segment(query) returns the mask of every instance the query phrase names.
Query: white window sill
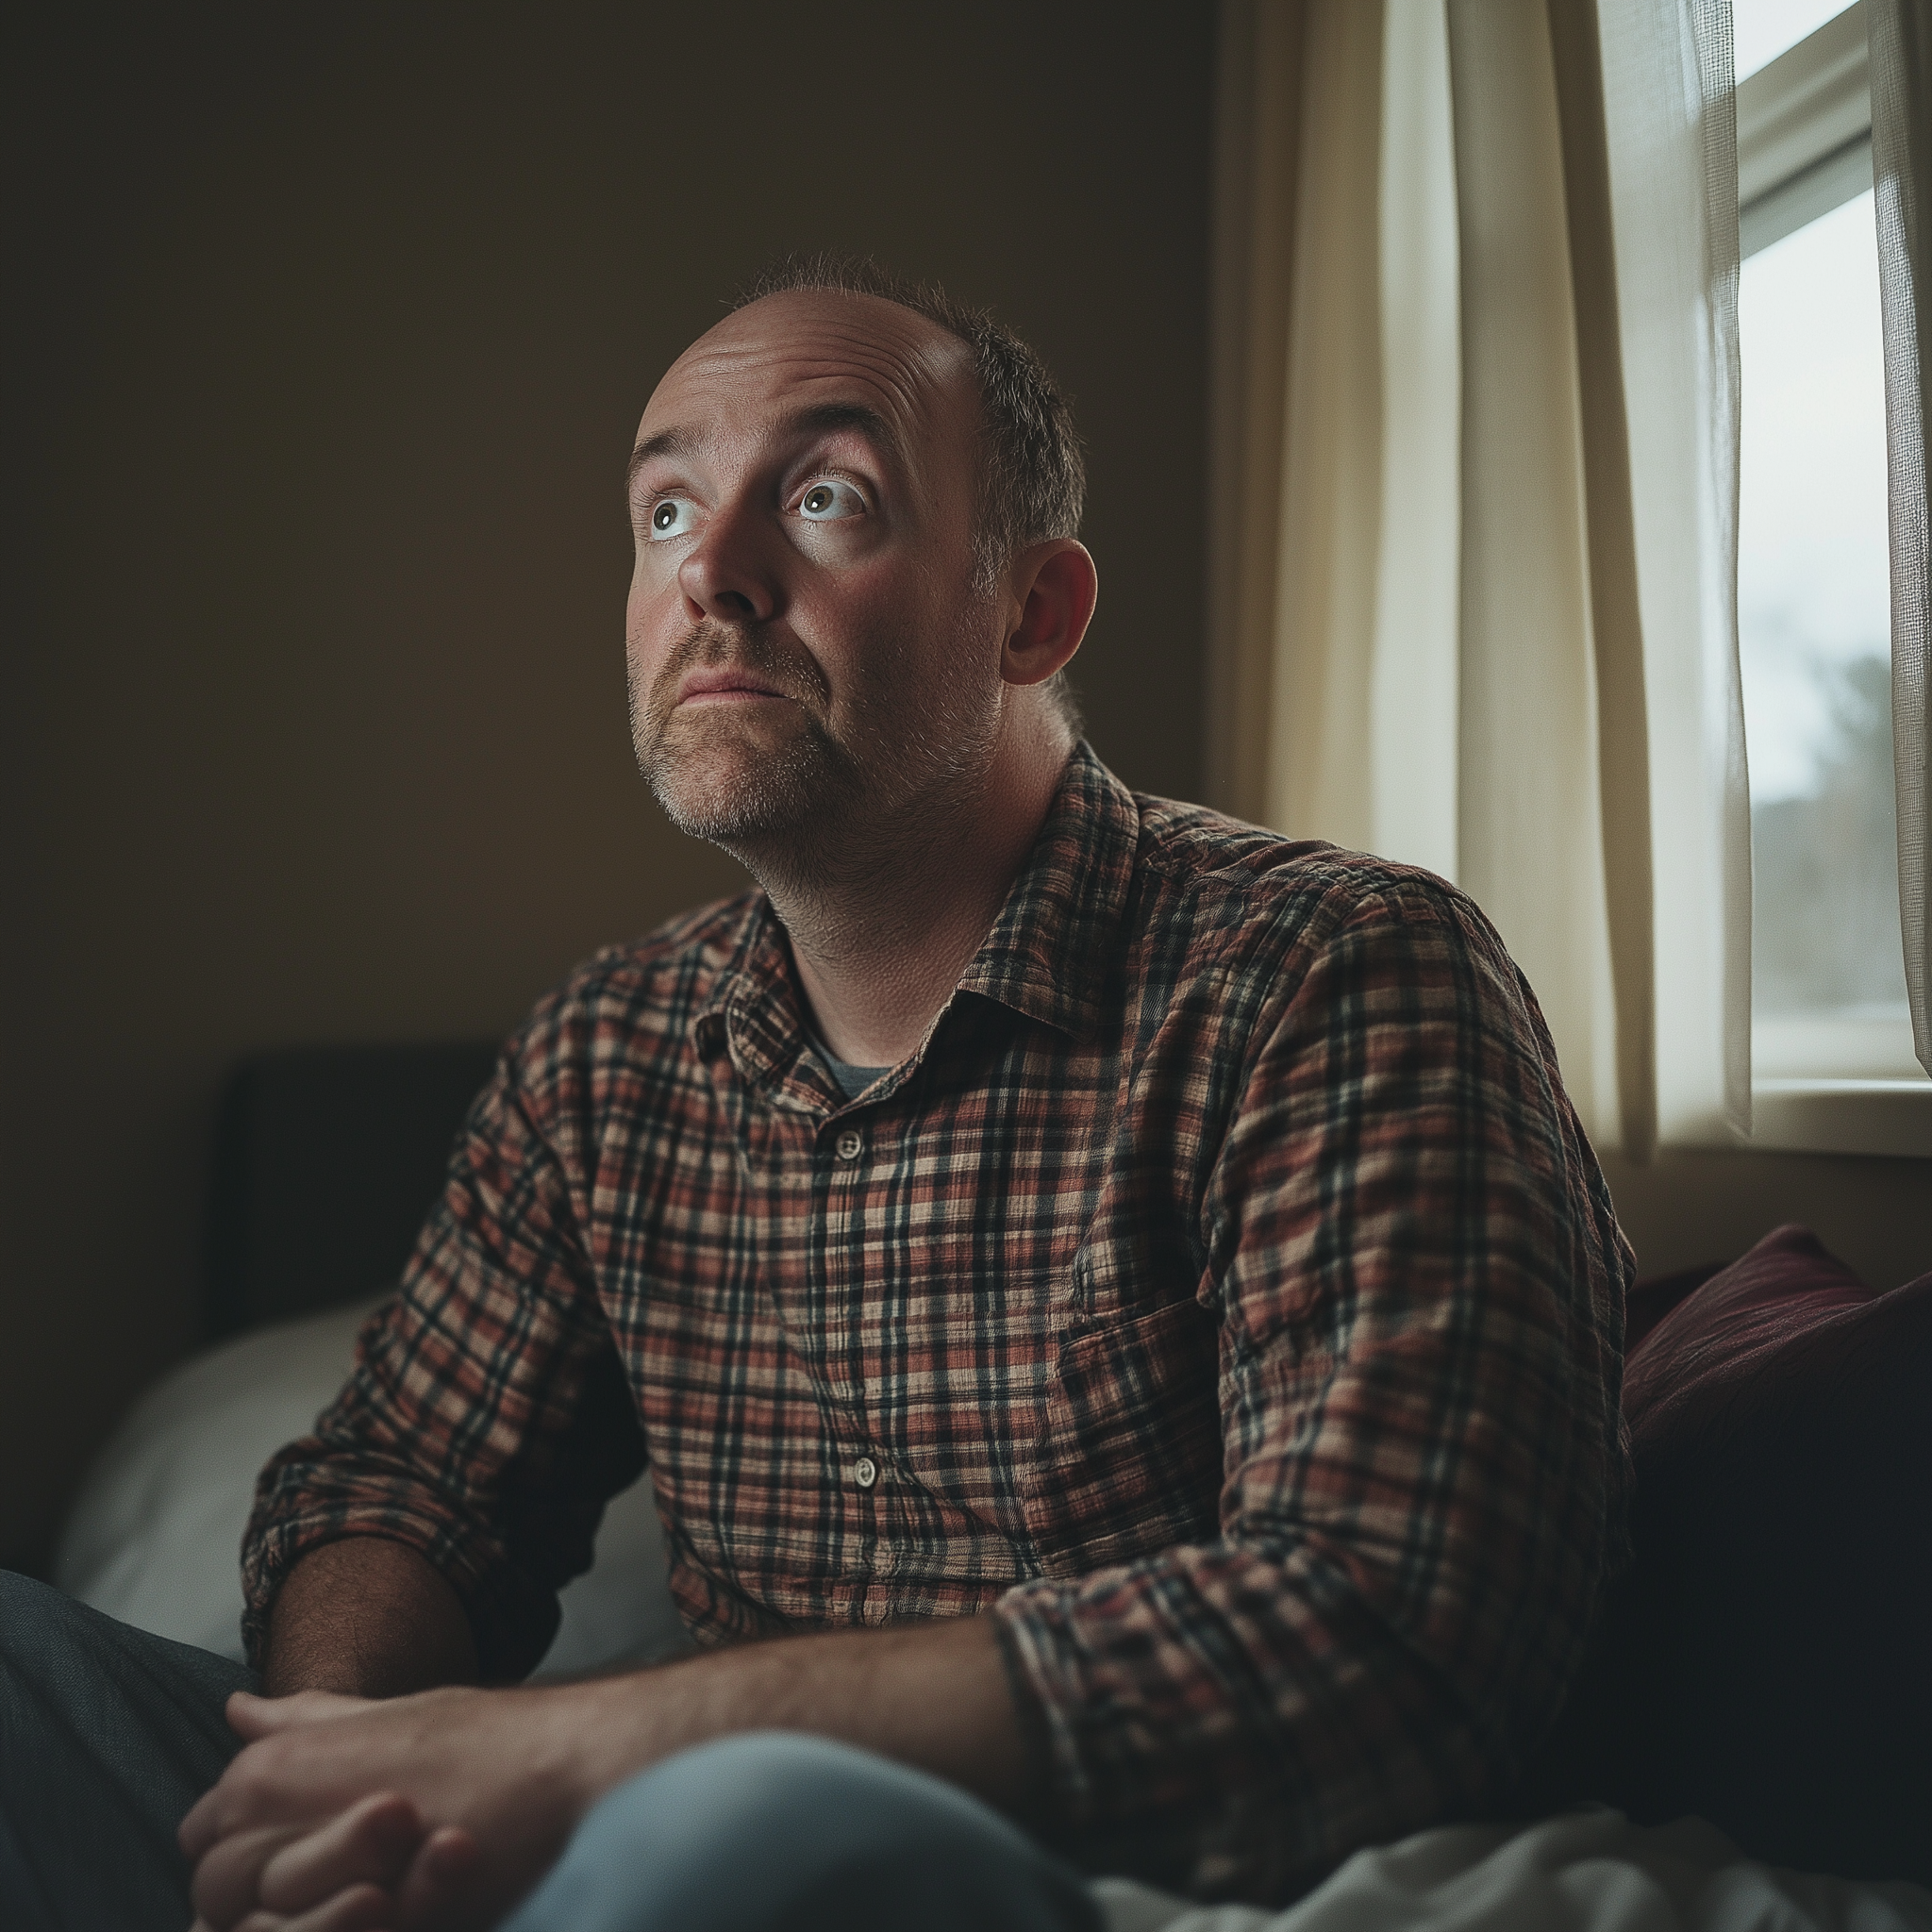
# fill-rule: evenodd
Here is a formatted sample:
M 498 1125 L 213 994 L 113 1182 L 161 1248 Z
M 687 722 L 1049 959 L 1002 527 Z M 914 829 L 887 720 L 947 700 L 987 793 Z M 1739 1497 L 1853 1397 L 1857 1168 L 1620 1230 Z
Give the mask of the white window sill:
M 1932 1157 L 1932 1081 L 1922 1074 L 1916 1078 L 1855 1079 L 1820 1077 L 1763 1078 L 1754 1081 L 1752 1147 L 1774 1150 L 1907 1157 Z

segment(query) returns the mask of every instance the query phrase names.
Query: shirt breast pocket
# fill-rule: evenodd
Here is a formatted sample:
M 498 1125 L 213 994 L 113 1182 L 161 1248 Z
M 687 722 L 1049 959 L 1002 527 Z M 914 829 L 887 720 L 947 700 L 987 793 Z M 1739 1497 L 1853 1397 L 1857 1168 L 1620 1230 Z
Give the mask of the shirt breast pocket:
M 1049 1575 L 1073 1576 L 1180 1543 L 1209 1540 L 1217 1534 L 1223 1446 L 1217 1396 L 1217 1319 L 1191 1298 L 1064 1338 L 1060 1345 L 1047 1404 L 1047 1430 L 1023 1487 L 1023 1508 L 1042 1566 Z

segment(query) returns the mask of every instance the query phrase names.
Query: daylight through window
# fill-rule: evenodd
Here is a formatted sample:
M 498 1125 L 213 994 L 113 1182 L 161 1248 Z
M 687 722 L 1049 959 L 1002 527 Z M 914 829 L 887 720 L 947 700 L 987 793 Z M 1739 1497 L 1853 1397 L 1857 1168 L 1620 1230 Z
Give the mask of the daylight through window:
M 1754 1060 L 1759 1076 L 1907 1077 L 1916 1074 L 1904 975 L 1899 913 L 1891 732 L 1885 413 L 1878 274 L 1868 141 L 1861 150 L 1854 139 L 1809 164 L 1810 202 L 1794 209 L 1801 225 L 1750 253 L 1742 267 L 1740 308 L 1742 385 L 1739 592 L 1740 639 L 1752 793 L 1754 869 Z M 1765 234 L 1764 194 L 1754 225 L 1747 165 L 1745 248 Z M 1754 8 L 1739 5 L 1740 69 L 1747 57 Z M 1857 189 L 1861 152 L 1863 191 L 1817 214 L 1816 204 Z

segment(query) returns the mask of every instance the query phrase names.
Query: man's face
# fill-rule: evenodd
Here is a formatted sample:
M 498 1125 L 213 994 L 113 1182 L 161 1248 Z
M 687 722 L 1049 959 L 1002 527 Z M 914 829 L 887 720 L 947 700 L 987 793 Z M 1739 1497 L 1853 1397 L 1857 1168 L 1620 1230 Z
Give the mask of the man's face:
M 632 722 L 639 764 L 674 822 L 752 860 L 780 853 L 835 863 L 849 835 L 886 832 L 894 815 L 928 809 L 989 758 L 999 708 L 997 601 L 978 587 L 974 538 L 979 403 L 966 346 L 913 312 L 880 299 L 793 291 L 731 314 L 680 357 L 653 395 L 641 425 L 630 487 L 637 556 L 626 617 Z

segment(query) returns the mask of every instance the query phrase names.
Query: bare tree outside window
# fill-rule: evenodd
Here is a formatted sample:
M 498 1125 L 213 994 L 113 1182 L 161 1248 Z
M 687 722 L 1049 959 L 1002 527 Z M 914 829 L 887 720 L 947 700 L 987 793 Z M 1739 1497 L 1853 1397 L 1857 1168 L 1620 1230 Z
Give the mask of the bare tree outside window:
M 1876 1074 L 1911 1063 L 1899 916 L 1890 710 L 1884 391 L 1875 233 L 1869 190 L 1753 255 L 1743 265 L 1740 309 L 1743 387 L 1740 562 L 1740 628 L 1753 802 L 1755 1056 L 1762 1072 Z
M 1757 913 L 1754 935 L 1755 1003 L 1768 1016 L 1851 1007 L 1891 1008 L 1903 1005 L 1902 948 L 1896 868 L 1895 798 L 1892 778 L 1889 658 L 1867 655 L 1820 663 L 1814 672 L 1816 704 L 1815 762 L 1810 790 L 1757 803 L 1753 812 Z

